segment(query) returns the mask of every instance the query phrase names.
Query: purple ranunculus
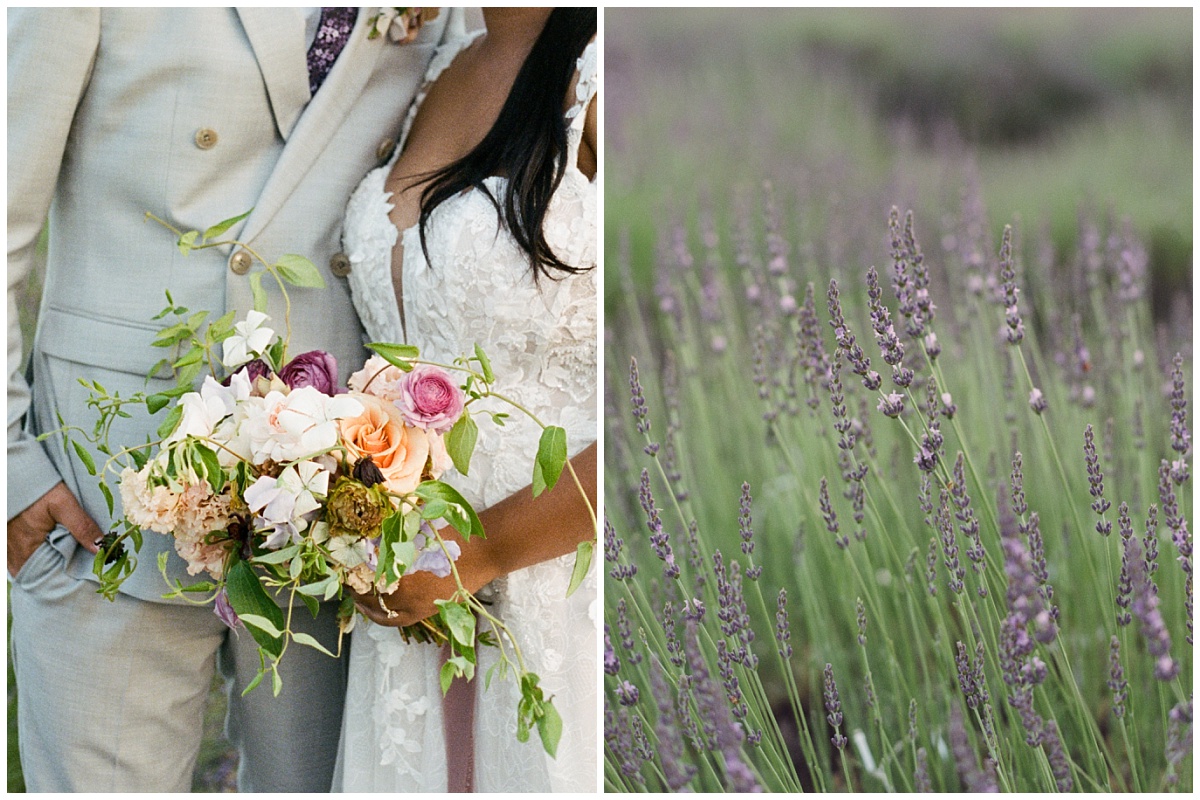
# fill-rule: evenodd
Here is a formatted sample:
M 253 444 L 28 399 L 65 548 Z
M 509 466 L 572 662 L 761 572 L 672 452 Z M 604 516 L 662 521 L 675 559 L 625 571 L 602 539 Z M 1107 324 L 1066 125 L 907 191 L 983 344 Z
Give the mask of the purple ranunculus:
M 280 379 L 292 389 L 311 387 L 328 396 L 333 396 L 338 393 L 337 380 L 338 373 L 336 359 L 325 351 L 315 350 L 298 355 L 282 368 L 279 374 Z
M 230 604 L 226 590 L 223 586 L 215 596 L 214 612 L 223 623 L 230 628 L 235 630 L 240 627 L 244 627 L 244 625 Z
M 244 373 L 252 386 L 259 377 L 270 377 L 270 369 L 266 363 L 260 359 L 254 359 L 239 367 L 233 374 Z M 231 380 L 232 374 L 221 381 L 223 386 L 229 386 Z
M 435 366 L 420 364 L 400 379 L 397 386 L 401 396 L 395 402 L 408 424 L 429 431 L 442 434 L 449 432 L 464 410 L 464 396 L 461 390 L 444 370 Z

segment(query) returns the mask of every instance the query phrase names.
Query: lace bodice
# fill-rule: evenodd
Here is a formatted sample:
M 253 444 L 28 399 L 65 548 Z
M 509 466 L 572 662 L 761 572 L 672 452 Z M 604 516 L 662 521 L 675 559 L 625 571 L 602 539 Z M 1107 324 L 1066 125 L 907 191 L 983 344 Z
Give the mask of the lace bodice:
M 476 189 L 444 201 L 431 215 L 427 227 L 428 261 L 415 226 L 399 233 L 388 216 L 392 207 L 385 183 L 431 84 L 475 36 L 447 44 L 433 58 L 424 85 L 410 108 L 393 159 L 366 177 L 349 200 L 342 239 L 351 264 L 349 285 L 369 341 L 407 342 L 419 346 L 424 358 L 447 363 L 482 346 L 497 376 L 496 389 L 549 423 L 565 427 L 572 456 L 596 439 L 597 290 L 595 269 L 554 280 L 534 281 L 528 260 L 504 227 L 489 199 Z M 495 606 L 521 639 L 522 648 L 566 721 L 557 761 L 546 759 L 536 741 L 520 745 L 514 738 L 516 690 L 512 676 L 476 694 L 476 789 L 595 790 L 596 627 L 598 622 L 595 569 L 577 593 L 566 599 L 572 556 L 517 571 L 494 583 Z M 367 624 L 355 632 L 343 749 L 344 790 L 446 789 L 436 647 L 404 644 L 395 630 Z M 591 43 L 579 60 L 574 102 L 568 110 L 568 167 L 543 222 L 546 240 L 560 259 L 576 267 L 595 267 L 598 223 L 596 185 L 576 167 L 586 108 L 597 91 L 596 44 Z M 540 429 L 530 420 L 498 401 L 486 408 L 511 413 L 502 429 L 472 406 L 480 431 L 469 475 L 444 475 L 480 511 L 529 485 Z M 398 237 L 403 237 L 404 331 L 392 286 L 392 253 Z M 481 676 L 495 654 L 480 648 Z M 488 188 L 498 195 L 505 179 L 487 178 Z

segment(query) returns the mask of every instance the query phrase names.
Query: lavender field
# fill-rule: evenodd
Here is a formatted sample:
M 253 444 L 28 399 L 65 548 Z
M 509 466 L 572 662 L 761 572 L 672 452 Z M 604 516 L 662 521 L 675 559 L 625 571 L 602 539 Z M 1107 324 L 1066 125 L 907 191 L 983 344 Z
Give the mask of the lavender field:
M 606 12 L 606 503 L 605 776 L 608 791 L 1192 791 L 1191 170 L 1191 11 L 1139 12 L 637 12 Z

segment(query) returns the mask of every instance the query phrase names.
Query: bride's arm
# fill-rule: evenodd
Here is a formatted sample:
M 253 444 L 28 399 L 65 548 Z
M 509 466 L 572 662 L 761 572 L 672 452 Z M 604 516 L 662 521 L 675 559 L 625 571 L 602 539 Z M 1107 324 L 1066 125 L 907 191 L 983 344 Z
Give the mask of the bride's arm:
M 573 552 L 579 543 L 596 537 L 596 531 L 579 491 L 569 473 L 564 471 L 554 488 L 535 499 L 528 486 L 481 513 L 486 538 L 463 542 L 453 529 L 446 527 L 439 532 L 444 539 L 457 541 L 463 550 L 456 565 L 465 587 L 473 593 L 496 578 L 517 570 Z M 426 571 L 405 575 L 394 592 L 383 596 L 383 603 L 397 615 L 388 618 L 375 596 L 359 596 L 358 608 L 377 624 L 400 627 L 412 624 L 437 613 L 434 600 L 449 598 L 456 589 L 453 577 L 439 578 Z M 594 509 L 597 490 L 596 448 L 594 442 L 570 461 Z

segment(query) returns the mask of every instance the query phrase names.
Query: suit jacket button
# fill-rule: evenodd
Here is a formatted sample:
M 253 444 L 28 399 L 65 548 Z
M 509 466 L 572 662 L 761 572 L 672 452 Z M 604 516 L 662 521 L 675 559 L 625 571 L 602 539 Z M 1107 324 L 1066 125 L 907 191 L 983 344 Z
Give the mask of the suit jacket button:
M 246 250 L 239 250 L 231 257 L 230 264 L 230 268 L 232 272 L 238 275 L 245 275 L 250 271 L 252 264 L 252 257 Z
M 218 136 L 214 130 L 206 128 L 200 128 L 195 135 L 195 143 L 197 147 L 203 150 L 207 150 L 212 148 L 217 144 Z
M 338 277 L 345 277 L 349 275 L 351 271 L 351 262 L 348 256 L 344 253 L 337 253 L 331 257 L 330 264 L 331 272 Z
M 378 161 L 383 162 L 387 160 L 391 155 L 395 145 L 395 141 L 390 138 L 384 138 L 377 147 L 376 156 Z

